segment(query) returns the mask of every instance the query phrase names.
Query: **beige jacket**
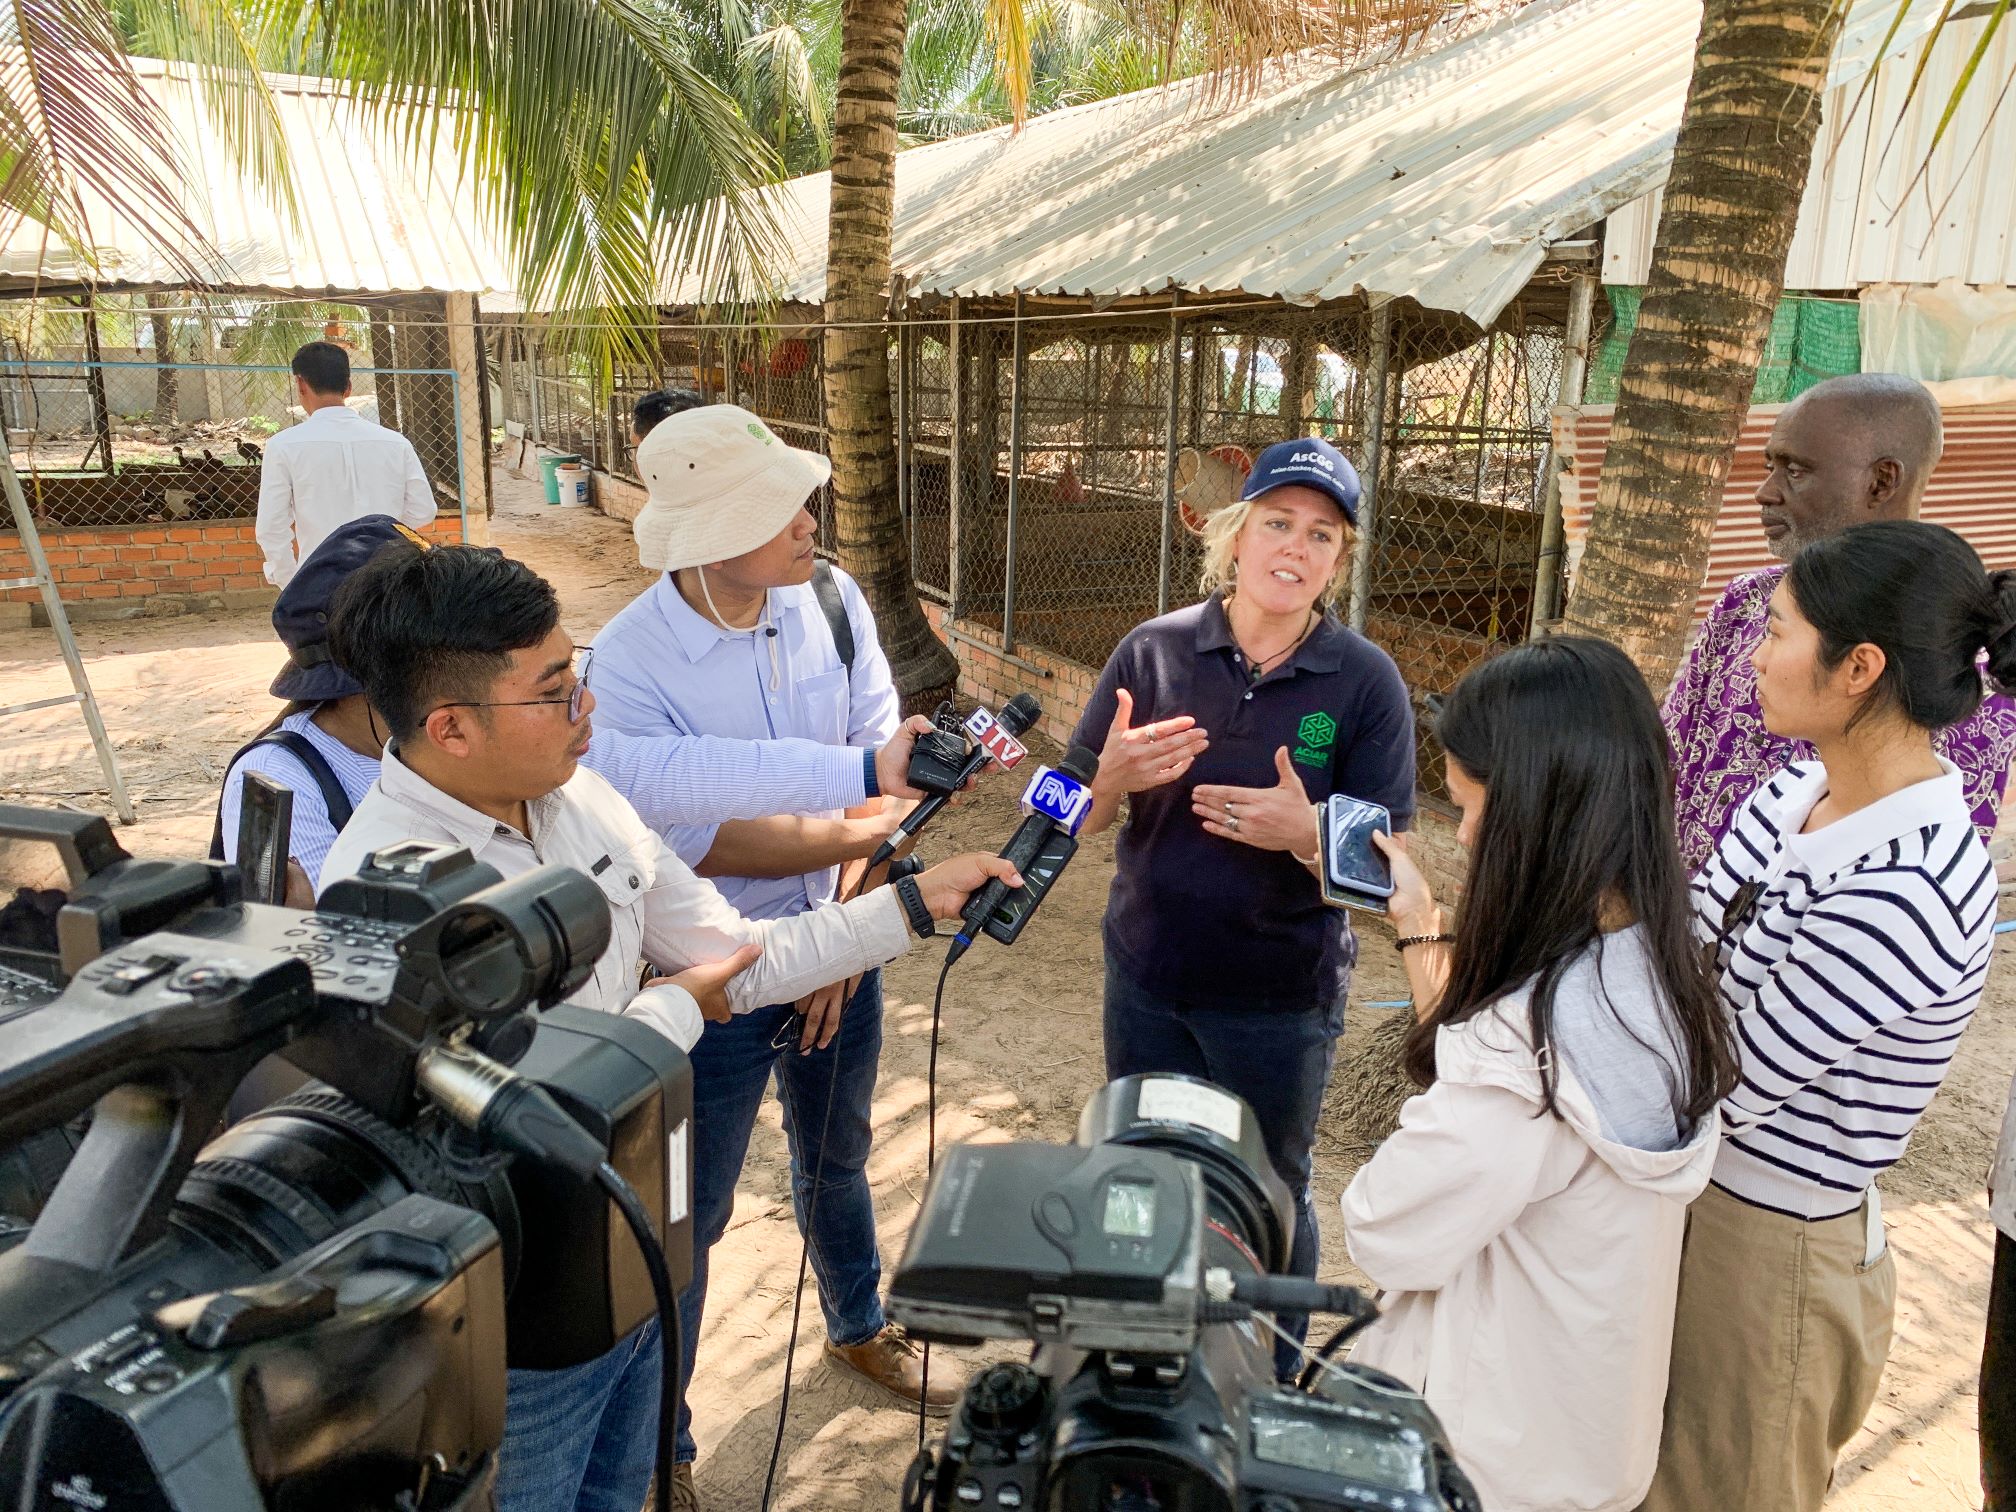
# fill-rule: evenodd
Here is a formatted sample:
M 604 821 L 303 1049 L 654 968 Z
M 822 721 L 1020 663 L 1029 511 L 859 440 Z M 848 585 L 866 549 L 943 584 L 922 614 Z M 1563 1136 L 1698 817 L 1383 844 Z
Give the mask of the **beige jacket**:
M 1384 1316 L 1357 1345 L 1352 1361 L 1387 1371 L 1425 1394 L 1491 1512 L 1624 1512 L 1640 1503 L 1657 1461 L 1686 1205 L 1706 1186 L 1718 1142 L 1712 1116 L 1674 1150 L 1643 1150 L 1609 1140 L 1588 1088 L 1564 1066 L 1556 1092 L 1562 1119 L 1540 1113 L 1542 1079 L 1524 1027 L 1527 999 L 1521 993 L 1467 1022 L 1438 1032 L 1436 1085 L 1405 1104 L 1398 1129 L 1359 1172 L 1342 1199 L 1353 1261 L 1384 1291 Z

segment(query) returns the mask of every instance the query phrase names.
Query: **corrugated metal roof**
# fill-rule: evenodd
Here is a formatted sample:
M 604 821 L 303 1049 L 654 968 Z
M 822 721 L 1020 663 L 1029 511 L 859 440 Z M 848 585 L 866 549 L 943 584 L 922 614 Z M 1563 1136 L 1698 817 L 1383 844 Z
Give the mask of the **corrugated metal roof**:
M 510 290 L 512 278 L 504 239 L 489 230 L 445 132 L 430 158 L 418 159 L 318 79 L 269 75 L 302 209 L 299 225 L 288 225 L 260 192 L 233 169 L 234 158 L 202 103 L 194 69 L 138 58 L 134 69 L 172 126 L 190 173 L 189 211 L 224 257 L 208 267 L 208 282 L 229 287 L 309 293 L 485 292 Z M 181 285 L 186 279 L 103 201 L 86 194 L 85 208 L 101 261 L 101 282 Z M 81 279 L 86 272 L 60 244 L 47 246 L 40 226 L 24 223 L 0 248 L 0 284 Z
M 1992 570 L 2016 565 L 2016 404 L 1944 410 L 1944 448 L 1921 505 L 1921 519 L 1951 527 L 1969 540 Z M 1766 473 L 1762 451 L 1783 405 L 1752 406 L 1743 426 L 1712 539 L 1708 569 L 1695 608 L 1696 619 L 1704 615 L 1733 577 L 1771 562 L 1754 495 Z M 1563 518 L 1572 571 L 1586 537 L 1615 406 L 1586 406 L 1569 425 L 1557 414 L 1555 436 L 1569 464 L 1563 475 Z
M 1035 117 L 1017 134 L 1003 127 L 898 154 L 892 263 L 914 292 L 1115 296 L 1168 289 L 1249 293 L 1307 303 L 1362 291 L 1492 320 L 1529 278 L 1550 245 L 1627 203 L 1664 175 L 1688 84 L 1701 13 L 1700 0 L 1539 0 L 1494 25 L 1438 49 L 1374 68 L 1342 69 L 1306 55 L 1241 106 L 1214 110 L 1201 80 Z M 822 173 L 791 181 L 780 190 L 789 252 L 780 271 L 788 299 L 823 300 L 829 177 Z M 1896 0 L 1857 0 L 1832 71 L 1837 80 L 1862 77 L 1896 9 Z M 1897 46 L 1916 39 L 1938 10 L 1937 0 L 1919 0 Z M 702 292 L 676 275 L 665 290 L 666 303 L 692 303 Z
M 1999 29 L 1923 179 L 1918 179 L 1934 129 L 1987 22 L 1983 19 L 1951 23 L 1939 36 L 1880 67 L 1875 87 L 1855 110 L 1860 82 L 1830 89 L 1784 282 L 1789 289 L 1842 289 L 1883 282 L 1931 283 L 1953 277 L 1972 284 L 2016 284 L 2016 103 L 2002 98 L 2002 83 L 2016 76 L 2016 25 Z M 1612 214 L 1605 232 L 1604 280 L 1620 284 L 1645 283 L 1662 197 L 1655 191 Z M 1913 70 L 1923 55 L 1927 69 L 1907 112 L 1903 109 Z

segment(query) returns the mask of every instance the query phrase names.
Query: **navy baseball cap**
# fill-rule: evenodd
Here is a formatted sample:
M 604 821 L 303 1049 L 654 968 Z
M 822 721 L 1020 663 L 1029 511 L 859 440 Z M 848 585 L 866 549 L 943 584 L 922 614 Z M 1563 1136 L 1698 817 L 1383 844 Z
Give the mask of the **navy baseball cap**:
M 1349 523 L 1356 527 L 1361 488 L 1359 477 L 1350 461 L 1336 448 L 1320 438 L 1307 437 L 1272 444 L 1259 454 L 1241 489 L 1240 499 L 1248 502 L 1273 489 L 1287 485 L 1300 485 L 1314 488 L 1335 502 Z
M 432 544 L 407 526 L 386 515 L 373 514 L 346 523 L 330 533 L 300 565 L 281 592 L 272 611 L 273 628 L 290 653 L 288 661 L 269 688 L 273 697 L 297 702 L 324 702 L 362 693 L 361 685 L 330 659 L 326 640 L 329 604 L 340 585 L 387 544 L 402 539 L 426 549 Z

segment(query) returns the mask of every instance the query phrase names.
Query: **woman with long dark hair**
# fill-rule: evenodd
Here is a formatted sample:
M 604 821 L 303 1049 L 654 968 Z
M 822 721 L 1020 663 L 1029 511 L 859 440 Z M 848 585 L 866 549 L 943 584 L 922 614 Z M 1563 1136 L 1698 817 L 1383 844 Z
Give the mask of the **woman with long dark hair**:
M 1471 861 L 1460 918 L 1452 932 L 1421 873 L 1400 848 L 1386 845 L 1397 885 L 1389 906 L 1418 1012 L 1402 1056 L 1423 1092 L 1405 1104 L 1399 1126 L 1351 1183 L 1342 1204 L 1352 1258 L 1387 1295 L 1384 1315 L 1353 1356 L 1424 1390 L 1492 1512 L 1624 1512 L 1652 1481 L 1686 1206 L 1706 1185 L 1716 1146 L 1715 1106 L 1736 1078 L 1731 1040 L 1689 930 L 1687 889 L 1674 838 L 1669 749 L 1648 687 L 1624 653 L 1603 642 L 1565 637 L 1532 643 L 1473 669 L 1448 699 L 1436 724 Z
M 1934 751 L 1933 732 L 1970 716 L 1985 696 L 1980 657 L 1997 685 L 2016 685 L 2016 573 L 1987 574 L 1974 550 L 1949 529 L 1894 520 L 1852 527 L 1803 548 L 1772 595 L 1766 636 L 1753 657 L 1764 724 L 1774 736 L 1810 743 L 1817 759 L 1788 764 L 1742 805 L 1692 886 L 1696 936 L 1711 950 L 1720 998 L 1740 1037 L 1742 1081 L 1721 1107 L 1725 1135 L 1710 1188 L 1689 1214 L 1659 1472 L 1645 1506 L 1663 1512 L 1810 1512 L 1823 1502 L 1837 1455 L 1872 1404 L 1889 1347 L 1896 1286 L 1873 1182 L 1897 1160 L 1944 1074 L 1986 981 L 1997 898 L 1991 863 L 1973 825 L 1959 769 Z

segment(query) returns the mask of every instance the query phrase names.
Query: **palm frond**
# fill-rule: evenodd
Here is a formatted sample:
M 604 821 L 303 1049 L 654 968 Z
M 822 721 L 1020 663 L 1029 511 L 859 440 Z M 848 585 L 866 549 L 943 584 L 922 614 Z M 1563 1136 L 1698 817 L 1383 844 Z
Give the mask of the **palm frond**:
M 123 36 L 101 0 L 14 0 L 0 16 L 0 240 L 13 236 L 25 222 L 40 225 L 88 270 L 98 265 L 98 237 L 110 228 L 95 222 L 89 199 L 131 226 L 180 272 L 197 279 L 206 237 L 183 203 L 185 173 L 172 126 L 141 84 L 128 58 Z
M 776 158 L 724 88 L 706 77 L 674 39 L 662 9 L 639 0 L 516 0 L 503 27 L 492 8 L 455 0 L 245 0 L 259 34 L 296 37 L 355 100 L 408 150 L 428 155 L 445 132 L 481 205 L 507 239 L 525 298 L 567 313 L 614 312 L 599 323 L 620 345 L 642 340 L 640 316 L 651 309 L 663 258 L 694 266 L 702 282 L 725 297 L 761 298 L 767 291 L 764 273 L 780 245 L 773 204 L 759 189 L 776 178 Z

